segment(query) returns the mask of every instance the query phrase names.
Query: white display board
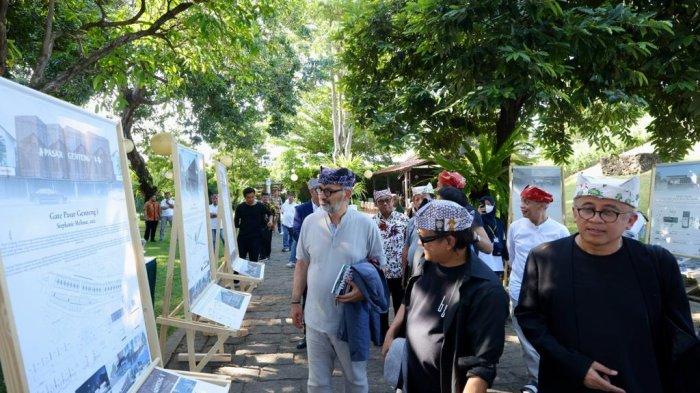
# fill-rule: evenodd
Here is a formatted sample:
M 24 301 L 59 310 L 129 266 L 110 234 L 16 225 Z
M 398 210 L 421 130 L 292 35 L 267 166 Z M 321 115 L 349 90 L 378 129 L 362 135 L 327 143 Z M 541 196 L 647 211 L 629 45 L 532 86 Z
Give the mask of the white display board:
M 227 289 L 215 284 L 208 286 L 196 303 L 192 308 L 192 312 L 234 330 L 239 330 L 251 298 L 251 294 Z
M 236 257 L 236 243 L 233 219 L 233 214 L 229 188 L 228 184 L 227 169 L 222 163 L 214 162 L 219 196 L 219 216 L 221 224 L 223 227 L 223 232 L 227 261 L 233 261 Z
M 229 386 L 222 386 L 186 377 L 161 368 L 154 368 L 148 376 L 144 383 L 140 386 L 136 393 L 229 393 Z
M 527 185 L 536 186 L 544 190 L 553 195 L 554 200 L 549 206 L 547 210 L 549 217 L 563 224 L 565 223 L 564 205 L 564 193 L 562 168 L 554 166 L 512 166 L 510 175 L 510 222 L 522 218 L 522 214 L 520 210 L 521 201 L 520 194 Z
M 260 280 L 264 280 L 265 268 L 265 264 L 260 262 L 254 262 L 238 257 L 233 261 L 232 266 L 232 270 L 237 272 L 239 274 L 248 277 L 255 278 Z
M 175 177 L 177 193 L 176 206 L 181 207 L 175 212 L 182 217 L 179 221 L 182 225 L 183 240 L 187 288 L 190 307 L 195 303 L 208 284 L 212 282 L 211 265 L 211 234 L 209 228 L 209 219 L 206 189 L 206 175 L 204 167 L 204 159 L 202 154 L 186 147 L 177 144 L 174 161 L 176 173 Z
M 652 187 L 650 201 L 649 214 L 651 221 L 650 225 L 649 238 L 650 243 L 662 246 L 678 256 L 700 257 L 700 161 L 656 165 L 652 173 Z
M 134 240 L 136 228 L 130 225 L 128 212 L 132 212 L 133 200 L 125 192 L 123 172 L 123 152 L 116 122 L 102 118 L 76 107 L 7 81 L 0 78 L 0 285 L 5 313 L 3 317 L 3 333 L 13 341 L 2 340 L 3 365 L 6 381 L 11 373 L 31 393 L 82 393 L 102 391 L 125 392 L 145 373 L 152 359 L 137 272 L 137 259 Z

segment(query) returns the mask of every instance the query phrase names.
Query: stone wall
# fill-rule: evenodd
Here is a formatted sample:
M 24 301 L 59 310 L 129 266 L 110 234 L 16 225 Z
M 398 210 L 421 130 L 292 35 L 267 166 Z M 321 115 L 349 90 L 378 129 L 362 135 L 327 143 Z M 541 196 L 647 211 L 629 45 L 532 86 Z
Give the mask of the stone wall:
M 651 170 L 654 163 L 660 162 L 659 158 L 656 154 L 650 153 L 639 153 L 641 154 L 613 156 L 605 158 L 601 158 L 600 163 L 603 174 L 607 176 L 617 176 L 634 175 Z

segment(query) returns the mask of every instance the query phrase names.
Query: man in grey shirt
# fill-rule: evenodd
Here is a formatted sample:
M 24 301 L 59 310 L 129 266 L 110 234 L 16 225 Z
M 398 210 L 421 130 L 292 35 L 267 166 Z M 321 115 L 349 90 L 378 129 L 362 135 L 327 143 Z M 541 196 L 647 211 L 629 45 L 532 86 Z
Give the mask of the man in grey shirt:
M 377 260 L 383 268 L 385 260 L 380 233 L 373 221 L 362 213 L 348 208 L 355 176 L 349 169 L 341 168 L 336 170 L 323 168 L 320 175 L 318 192 L 322 208 L 308 216 L 303 223 L 297 246 L 297 261 L 295 269 L 291 306 L 291 316 L 296 326 L 301 329 L 306 324 L 306 335 L 309 373 L 308 384 L 308 393 L 333 393 L 331 381 L 334 359 L 339 361 L 345 379 L 344 390 L 349 393 L 368 393 L 366 361 L 351 361 L 348 344 L 338 338 L 342 307 L 337 303 L 349 303 L 363 300 L 363 295 L 351 281 L 348 293 L 335 297 L 332 292 L 333 284 L 343 264 L 351 265 L 366 258 Z M 308 286 L 305 311 L 299 303 L 305 286 Z

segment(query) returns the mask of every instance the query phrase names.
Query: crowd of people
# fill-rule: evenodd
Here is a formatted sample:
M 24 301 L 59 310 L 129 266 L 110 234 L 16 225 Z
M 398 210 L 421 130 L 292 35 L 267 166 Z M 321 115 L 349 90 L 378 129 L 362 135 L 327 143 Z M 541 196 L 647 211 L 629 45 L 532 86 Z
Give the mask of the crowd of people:
M 350 206 L 356 174 L 346 168 L 322 168 L 319 176 L 308 180 L 309 201 L 299 204 L 291 193 L 284 199 L 263 193 L 259 201 L 253 188 L 243 190 L 244 201 L 235 208 L 234 223 L 238 231 L 238 256 L 253 261 L 269 259 L 273 230 L 280 230 L 283 238 L 282 251 L 289 253 L 287 266 L 294 269 L 290 309 L 293 324 L 304 331 L 304 339 L 296 346 L 308 352 L 308 392 L 333 392 L 331 379 L 335 361 L 341 366 L 345 392 L 368 392 L 367 363 L 371 343 L 380 347 L 385 360 L 384 379 L 400 392 L 485 392 L 493 384 L 504 347 L 507 321 L 519 339 L 528 379 L 520 391 L 525 393 L 612 392 L 700 392 L 700 345 L 679 268 L 673 255 L 659 246 L 646 245 L 633 238 L 639 229 L 639 180 L 578 176 L 572 210 L 578 233 L 571 235 L 566 227 L 547 214 L 555 196 L 536 186 L 528 186 L 520 193 L 522 217 L 507 225 L 497 216 L 496 199 L 488 194 L 478 199 L 476 208 L 469 203 L 464 191 L 467 183 L 459 173 L 442 171 L 434 189 L 431 183 L 412 188 L 411 204 L 402 212 L 396 211 L 397 197 L 390 189 L 374 190 L 373 201 L 379 211 L 370 216 Z M 152 242 L 159 219 L 162 228 L 171 221 L 174 204 L 168 193 L 159 204 L 154 197 L 145 204 L 146 238 Z M 216 220 L 216 196 L 212 196 L 211 219 Z M 214 240 L 218 226 L 212 225 Z

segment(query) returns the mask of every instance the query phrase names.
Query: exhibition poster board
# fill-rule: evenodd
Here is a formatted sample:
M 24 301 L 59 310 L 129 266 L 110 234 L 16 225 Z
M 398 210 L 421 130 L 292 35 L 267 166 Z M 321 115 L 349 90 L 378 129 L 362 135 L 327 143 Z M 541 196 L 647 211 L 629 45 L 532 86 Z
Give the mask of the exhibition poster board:
M 182 233 L 181 243 L 182 257 L 182 281 L 187 291 L 186 297 L 191 312 L 191 307 L 212 281 L 212 263 L 211 232 L 210 228 L 206 177 L 203 154 L 176 143 L 173 153 L 176 193 L 176 206 L 181 207 L 174 212 Z
M 254 262 L 238 257 L 233 261 L 232 266 L 232 270 L 243 276 L 254 278 L 260 280 L 264 279 L 265 268 L 265 264 L 260 262 Z
M 223 229 L 223 234 L 225 250 L 225 260 L 229 263 L 236 258 L 236 242 L 233 218 L 233 214 L 226 167 L 222 163 L 214 162 L 219 196 L 219 213 L 220 225 Z
M 700 161 L 684 162 L 664 164 L 657 164 L 652 170 L 652 183 L 649 210 L 650 223 L 649 238 L 649 243 L 659 245 L 680 256 L 700 258 Z
M 509 223 L 522 218 L 522 214 L 520 210 L 521 200 L 520 195 L 524 188 L 528 185 L 536 186 L 544 190 L 553 195 L 554 200 L 549 206 L 547 210 L 549 217 L 565 225 L 565 216 L 564 211 L 565 203 L 564 194 L 563 173 L 561 167 L 551 166 L 511 166 L 510 177 L 510 184 Z
M 176 212 L 176 220 L 181 233 L 178 237 L 181 247 L 181 265 L 183 289 L 187 288 L 187 294 L 183 294 L 189 312 L 218 323 L 232 330 L 238 330 L 251 298 L 250 294 L 235 291 L 224 288 L 215 283 L 212 272 L 216 271 L 213 249 L 213 239 L 210 227 L 206 174 L 204 167 L 204 159 L 201 153 L 176 143 L 173 141 L 175 184 L 178 198 L 177 205 L 181 207 Z
M 136 388 L 137 380 L 146 375 L 155 359 L 160 356 L 136 222 L 135 212 L 130 183 L 121 134 L 116 122 L 95 115 L 77 107 L 0 78 L 0 202 L 3 207 L 0 211 L 0 310 L 2 317 L 0 348 L 5 381 L 9 391 L 24 391 L 42 393 L 79 393 L 101 391 L 126 392 Z
M 202 392 L 211 393 L 229 393 L 229 387 L 215 384 L 187 377 L 162 368 L 154 368 L 148 377 L 135 393 L 198 393 Z

